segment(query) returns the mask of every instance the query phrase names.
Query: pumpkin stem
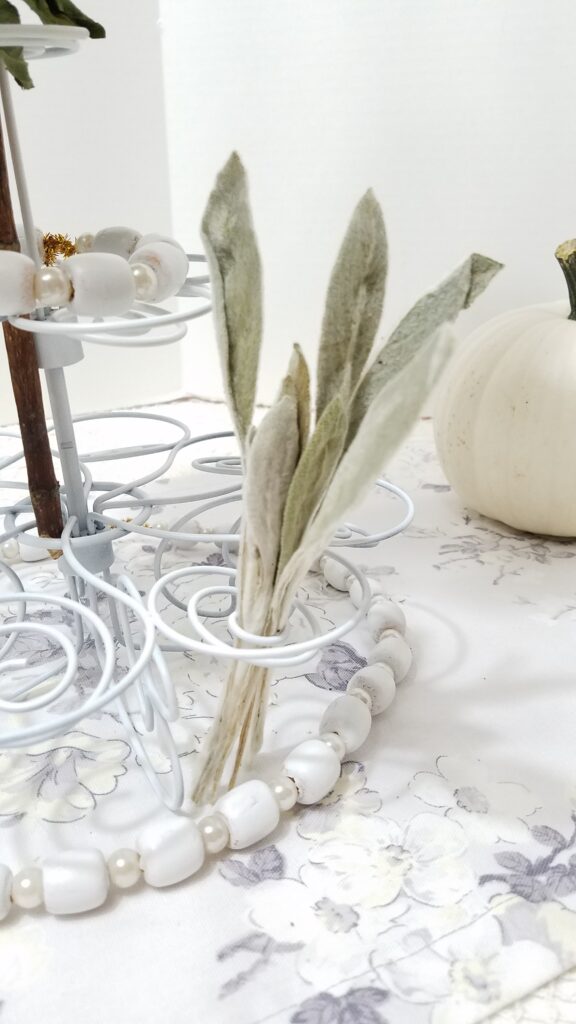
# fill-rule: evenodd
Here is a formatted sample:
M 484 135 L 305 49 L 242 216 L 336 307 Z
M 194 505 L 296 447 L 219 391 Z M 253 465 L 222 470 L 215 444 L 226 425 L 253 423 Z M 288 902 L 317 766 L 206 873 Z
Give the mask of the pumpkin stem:
M 570 304 L 570 313 L 568 318 L 572 320 L 576 320 L 576 238 L 565 242 L 558 246 L 555 252 L 555 255 L 562 270 L 567 284 Z

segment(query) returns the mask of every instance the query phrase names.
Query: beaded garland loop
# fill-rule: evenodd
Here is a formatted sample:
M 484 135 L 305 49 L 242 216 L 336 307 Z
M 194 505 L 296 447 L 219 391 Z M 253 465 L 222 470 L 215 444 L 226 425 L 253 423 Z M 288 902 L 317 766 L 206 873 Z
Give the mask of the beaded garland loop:
M 118 226 L 101 230 L 96 235 L 82 234 L 73 242 L 65 235 L 36 233 L 38 252 L 35 259 L 21 252 L 0 251 L 0 316 L 6 317 L 31 313 L 38 309 L 65 307 L 78 316 L 96 317 L 119 316 L 128 312 L 136 301 L 151 302 L 162 301 L 177 294 L 185 282 L 188 271 L 188 259 L 182 246 L 172 238 L 157 234 L 142 235 L 131 228 Z
M 72 915 L 94 910 L 104 904 L 112 887 L 128 890 L 142 879 L 152 887 L 161 888 L 184 882 L 199 871 L 208 855 L 217 855 L 227 848 L 240 851 L 264 839 L 277 828 L 281 813 L 289 811 L 297 804 L 312 805 L 324 799 L 333 789 L 339 779 L 342 760 L 362 746 L 369 734 L 373 717 L 383 713 L 393 701 L 397 685 L 405 678 L 412 664 L 412 651 L 405 637 L 406 621 L 402 608 L 384 595 L 378 583 L 367 579 L 371 595 L 365 623 L 375 643 L 364 668 L 358 669 L 349 681 L 346 694 L 338 694 L 326 708 L 319 723 L 318 734 L 297 744 L 284 759 L 281 773 L 275 778 L 243 781 L 219 798 L 210 812 L 196 820 L 187 814 L 171 815 L 149 825 L 135 838 L 133 847 L 118 849 L 107 856 L 95 847 L 60 852 L 15 873 L 5 864 L 0 864 L 0 920 L 6 919 L 14 909 L 29 910 L 40 908 L 53 915 Z M 326 554 L 319 563 L 326 582 L 337 590 L 348 591 L 352 603 L 359 608 L 362 602 L 362 585 L 340 562 Z

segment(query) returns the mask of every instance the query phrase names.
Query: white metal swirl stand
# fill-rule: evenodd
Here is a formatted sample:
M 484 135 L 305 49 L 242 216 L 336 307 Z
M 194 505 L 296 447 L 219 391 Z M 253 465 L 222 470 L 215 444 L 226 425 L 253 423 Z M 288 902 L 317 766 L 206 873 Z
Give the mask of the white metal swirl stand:
M 235 617 L 235 558 L 238 547 L 239 513 L 226 532 L 209 532 L 196 521 L 208 512 L 241 501 L 241 467 L 238 457 L 199 457 L 191 463 L 195 470 L 232 477 L 229 486 L 175 496 L 149 494 L 148 486 L 163 476 L 180 453 L 194 445 L 232 435 L 226 432 L 193 437 L 188 427 L 177 419 L 149 412 L 118 412 L 72 417 L 64 368 L 83 359 L 83 344 L 116 345 L 131 348 L 175 343 L 185 335 L 188 322 L 210 312 L 209 277 L 201 274 L 188 278 L 179 296 L 192 300 L 182 311 L 172 312 L 156 305 L 138 302 L 125 317 L 90 320 L 60 310 L 46 319 L 10 318 L 15 327 L 34 333 L 39 365 L 45 375 L 63 483 L 61 497 L 65 526 L 62 538 L 38 538 L 26 484 L 0 476 L 0 488 L 26 491 L 23 497 L 0 508 L 5 523 L 0 539 L 0 582 L 5 582 L 0 597 L 0 749 L 24 748 L 65 733 L 91 714 L 112 707 L 130 735 L 130 741 L 159 798 L 171 809 L 181 808 L 184 798 L 183 777 L 171 728 L 178 716 L 176 696 L 164 655 L 168 652 L 200 651 L 221 658 L 245 659 L 272 667 L 301 665 L 317 650 L 351 631 L 369 606 L 370 592 L 364 574 L 334 549 L 372 547 L 408 526 L 413 514 L 412 502 L 404 492 L 383 480 L 377 483 L 400 499 L 406 509 L 402 521 L 390 530 L 374 533 L 346 523 L 335 536 L 330 552 L 361 582 L 363 602 L 343 624 L 324 632 L 309 607 L 295 602 L 309 636 L 295 641 L 290 623 L 284 635 L 274 638 L 253 636 L 240 629 Z M 74 423 L 94 419 L 135 420 L 174 427 L 174 441 L 78 454 Z M 23 45 L 27 57 L 47 56 L 74 50 L 85 31 L 41 26 L 0 26 L 0 45 Z M 27 591 L 15 567 L 21 541 L 41 555 L 48 547 L 62 549 L 59 565 L 67 596 Z M 146 601 L 128 575 L 113 573 L 116 543 L 127 536 L 160 540 L 151 562 L 156 580 Z M 0 65 L 0 89 L 29 255 L 38 259 L 32 215 L 6 72 Z M 163 558 L 171 545 L 188 548 L 208 542 L 221 548 L 223 566 L 194 566 L 163 572 Z M 77 687 L 79 657 L 88 646 L 95 650 L 97 667 L 87 696 L 72 710 L 66 709 L 66 694 Z M 127 458 L 161 455 L 159 467 L 133 480 L 117 482 L 117 467 Z M 149 524 L 151 513 L 166 504 L 184 504 L 188 508 L 168 529 Z M 173 607 L 186 612 L 191 633 L 177 631 L 158 608 L 162 594 Z M 192 586 L 202 576 L 214 580 L 182 602 L 172 587 L 185 578 Z M 151 736 L 169 760 L 172 771 L 159 775 L 146 744 Z M 93 462 L 113 463 L 113 480 L 94 480 L 89 467 Z M 46 656 L 39 664 L 26 647 L 33 635 L 46 645 Z M 227 619 L 229 639 L 216 636 L 207 624 L 216 619 Z M 23 460 L 22 450 L 0 459 L 2 474 Z M 138 707 L 140 728 L 134 727 L 134 698 Z M 19 438 L 13 431 L 0 430 L 0 437 Z M 189 262 L 203 262 L 203 255 L 190 255 Z M 236 638 L 252 647 L 234 647 Z M 128 521 L 120 517 L 120 511 L 134 516 Z

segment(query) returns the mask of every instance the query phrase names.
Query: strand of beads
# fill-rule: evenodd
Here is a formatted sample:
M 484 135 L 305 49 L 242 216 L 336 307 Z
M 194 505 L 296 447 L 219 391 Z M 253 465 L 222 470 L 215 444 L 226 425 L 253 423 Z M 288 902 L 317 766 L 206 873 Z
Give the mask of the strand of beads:
M 253 779 L 239 784 L 219 799 L 212 810 L 197 821 L 183 815 L 167 815 L 147 826 L 136 838 L 133 847 L 116 850 L 106 859 L 99 849 L 87 848 L 58 853 L 45 859 L 42 866 L 33 865 L 13 876 L 8 867 L 0 863 L 0 920 L 6 918 L 14 906 L 27 910 L 43 907 L 53 915 L 72 915 L 96 909 L 106 901 L 111 887 L 128 890 L 142 880 L 156 889 L 180 883 L 197 874 L 208 858 L 226 849 L 243 850 L 265 839 L 277 828 L 282 812 L 290 811 L 296 804 L 309 805 L 319 802 L 332 791 L 340 775 L 342 760 L 362 746 L 369 734 L 373 717 L 388 709 L 397 688 L 412 664 L 412 652 L 404 636 L 406 621 L 401 607 L 384 596 L 378 584 L 368 579 L 372 597 L 365 619 L 375 644 L 365 666 L 351 677 L 346 694 L 338 694 L 324 710 L 316 737 L 305 739 L 294 747 L 285 758 L 279 776 L 271 780 Z M 349 592 L 352 601 L 358 608 L 362 600 L 362 587 L 343 565 L 326 555 L 320 563 L 326 581 L 336 589 Z
M 24 315 L 40 308 L 56 308 L 65 307 L 78 316 L 100 317 L 122 315 L 128 312 L 136 300 L 149 302 L 162 301 L 178 293 L 187 278 L 188 261 L 185 251 L 176 241 L 165 236 L 151 234 L 143 236 L 129 228 L 114 227 L 102 230 L 94 236 L 83 234 L 75 241 L 76 253 L 56 265 L 38 267 L 30 257 L 20 252 L 0 251 L 0 316 Z

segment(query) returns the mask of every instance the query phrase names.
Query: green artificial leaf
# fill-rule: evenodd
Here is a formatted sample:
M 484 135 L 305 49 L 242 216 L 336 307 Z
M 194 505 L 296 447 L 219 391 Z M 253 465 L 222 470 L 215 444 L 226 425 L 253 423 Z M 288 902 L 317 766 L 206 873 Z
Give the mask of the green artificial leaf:
M 0 0 L 0 24 L 20 24 L 20 16 L 16 7 L 8 0 Z
M 303 535 L 301 543 L 280 574 L 274 596 L 273 614 L 281 621 L 297 587 L 312 563 L 320 556 L 332 538 L 337 527 L 351 506 L 361 500 L 412 426 L 454 347 L 454 335 L 444 327 L 427 339 L 400 373 L 385 385 L 373 400 L 353 441 L 341 459 L 318 512 Z
M 210 272 L 216 332 L 227 400 L 241 445 L 244 449 L 253 414 L 262 331 L 262 291 L 260 258 L 252 222 L 245 171 L 238 155 L 233 153 L 219 175 L 209 199 L 202 223 L 202 231 Z
M 22 88 L 29 89 L 33 87 L 33 82 L 30 76 L 27 63 L 23 56 L 23 47 L 5 47 L 0 49 L 0 59 L 4 64 L 7 70 Z M 0 24 L 20 24 L 20 16 L 16 7 L 7 0 L 0 0 Z
M 87 16 L 68 0 L 24 0 L 27 4 L 39 17 L 44 24 L 55 24 L 81 27 L 87 29 L 92 38 L 100 38 L 105 36 L 104 27 Z M 0 58 L 8 71 L 14 78 L 18 85 L 25 89 L 30 89 L 34 84 L 29 73 L 28 65 L 23 55 L 23 47 L 5 47 L 0 49 Z M 16 7 L 7 0 L 0 0 L 0 24 L 15 24 L 20 23 L 20 16 Z
M 244 508 L 243 523 L 243 555 L 240 571 L 241 575 L 241 624 L 246 628 L 259 631 L 268 617 L 280 547 L 280 542 L 285 504 L 300 452 L 297 403 L 291 394 L 283 394 L 266 414 L 257 429 L 246 458 L 246 475 L 243 493 Z
M 370 353 L 381 317 L 387 270 L 387 243 L 381 209 L 372 191 L 368 191 L 357 205 L 340 250 L 330 279 L 322 327 L 317 376 L 317 417 L 319 418 L 329 402 L 340 391 L 345 370 L 349 367 L 351 386 L 354 391 Z
M 106 35 L 103 26 L 86 15 L 70 0 L 25 0 L 26 3 L 44 24 L 56 24 L 81 27 L 87 29 L 91 38 L 101 38 Z
M 30 89 L 34 87 L 34 83 L 30 76 L 27 63 L 23 56 L 23 51 L 21 47 L 6 47 L 0 49 L 0 59 L 4 64 L 7 70 L 13 77 L 18 85 L 24 89 Z
M 282 387 L 283 392 L 292 394 L 296 398 L 298 413 L 298 424 L 300 440 L 300 448 L 303 452 L 309 438 L 310 426 L 310 376 L 307 363 L 299 344 L 294 344 L 287 375 L 284 379 Z
M 480 254 L 473 254 L 434 290 L 421 298 L 404 317 L 361 381 L 352 404 L 348 442 L 352 441 L 371 402 L 387 381 L 392 379 L 407 366 L 421 346 L 444 324 L 453 321 L 463 309 L 467 309 L 484 290 L 495 275 L 502 268 L 502 264 Z
M 279 574 L 297 549 L 307 527 L 317 510 L 333 475 L 343 450 L 348 426 L 348 420 L 344 404 L 340 396 L 336 395 L 325 409 L 308 444 L 305 449 L 296 468 L 287 497 L 282 527 L 280 555 L 278 570 Z

